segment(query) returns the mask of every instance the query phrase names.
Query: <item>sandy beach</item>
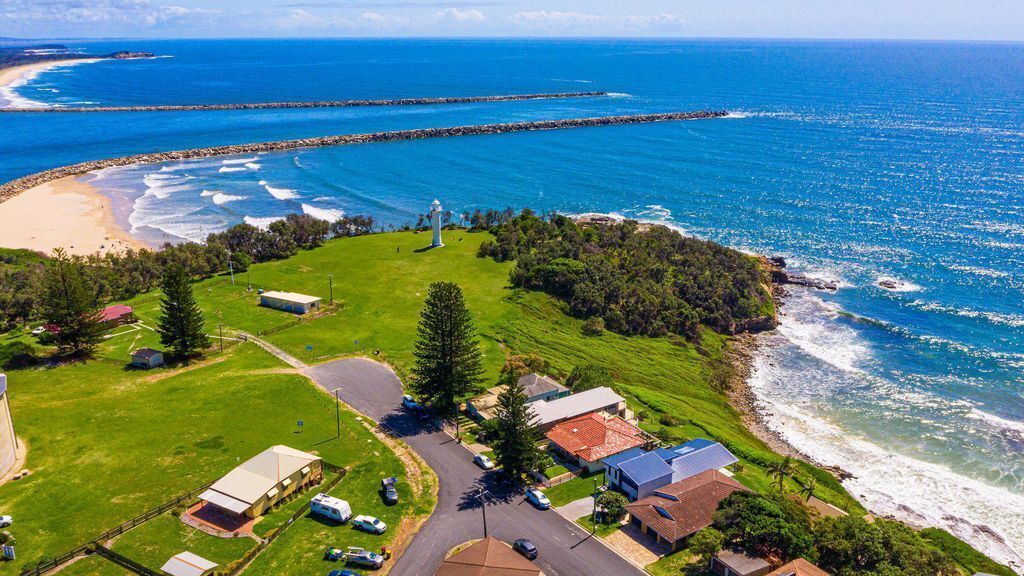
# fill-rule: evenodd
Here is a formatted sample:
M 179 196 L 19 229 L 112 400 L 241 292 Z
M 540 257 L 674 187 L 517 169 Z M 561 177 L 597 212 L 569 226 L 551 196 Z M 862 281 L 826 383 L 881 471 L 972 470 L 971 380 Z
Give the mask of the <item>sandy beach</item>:
M 119 251 L 129 248 L 146 248 L 146 244 L 134 238 L 115 222 L 111 200 L 87 183 L 82 182 L 73 177 L 66 177 L 34 187 L 0 204 L 0 246 L 11 248 L 24 248 L 46 252 L 62 246 L 70 254 L 91 254 L 97 252 Z
M 68 58 L 70 59 L 53 60 L 16 66 L 0 70 L 0 106 L 19 106 L 19 99 L 15 98 L 10 89 L 27 79 L 41 72 L 55 67 L 96 62 L 101 60 L 97 58 Z M 28 105 L 25 101 L 22 105 Z

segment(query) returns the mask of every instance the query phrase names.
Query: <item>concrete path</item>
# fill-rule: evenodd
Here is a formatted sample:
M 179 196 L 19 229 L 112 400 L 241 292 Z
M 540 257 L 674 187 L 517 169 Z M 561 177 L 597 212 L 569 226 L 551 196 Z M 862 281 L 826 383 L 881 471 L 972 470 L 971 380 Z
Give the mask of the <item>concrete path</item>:
M 557 512 L 567 519 L 574 522 L 581 517 L 592 514 L 594 503 L 594 497 L 588 496 L 559 507 L 554 508 Z
M 244 332 L 239 333 L 249 341 L 253 342 L 259 346 L 294 368 L 301 370 L 308 368 L 307 364 L 266 341 Z
M 427 520 L 403 555 L 395 561 L 391 574 L 395 576 L 431 576 L 450 549 L 468 540 L 483 537 L 483 516 L 478 494 L 485 491 L 488 534 L 510 543 L 518 538 L 530 538 L 539 549 L 540 555 L 536 562 L 547 576 L 639 576 L 645 574 L 579 526 L 551 510 L 541 511 L 526 502 L 521 493 L 502 481 L 496 472 L 484 472 L 471 463 L 471 451 L 456 442 L 435 423 L 423 423 L 401 409 L 402 383 L 388 367 L 367 359 L 354 358 L 339 360 L 308 368 L 302 371 L 332 395 L 337 391 L 342 400 L 378 422 L 390 433 L 402 439 L 423 458 L 439 477 L 439 499 L 434 514 Z

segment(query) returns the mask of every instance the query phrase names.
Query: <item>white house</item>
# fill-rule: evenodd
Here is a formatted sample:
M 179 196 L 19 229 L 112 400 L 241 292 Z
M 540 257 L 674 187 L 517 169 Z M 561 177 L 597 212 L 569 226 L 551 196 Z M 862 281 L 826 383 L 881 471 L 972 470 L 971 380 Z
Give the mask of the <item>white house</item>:
M 260 303 L 262 306 L 299 314 L 305 314 L 314 309 L 319 308 L 322 298 L 297 293 L 278 291 L 268 291 L 260 295 Z

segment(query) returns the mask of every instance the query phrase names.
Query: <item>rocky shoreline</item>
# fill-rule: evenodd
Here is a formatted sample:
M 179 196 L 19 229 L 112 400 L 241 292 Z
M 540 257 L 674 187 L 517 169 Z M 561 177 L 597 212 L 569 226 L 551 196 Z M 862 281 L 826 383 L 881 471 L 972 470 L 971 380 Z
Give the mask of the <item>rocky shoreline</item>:
M 695 111 L 637 115 L 585 118 L 449 127 L 320 137 L 291 140 L 230 145 L 140 154 L 89 161 L 60 167 L 28 175 L 0 185 L 0 203 L 27 190 L 48 182 L 70 176 L 77 176 L 105 168 L 227 155 L 247 154 L 308 148 L 404 140 L 493 134 L 560 129 L 719 118 L 727 115 L 726 111 Z
M 352 100 L 246 103 L 177 105 L 105 106 L 83 107 L 52 107 L 0 108 L 0 113 L 69 113 L 199 111 L 321 108 L 354 107 L 400 106 L 500 102 L 553 99 L 587 98 L 608 96 L 608 92 L 573 92 L 571 93 L 552 93 L 459 97 L 436 97 L 381 100 Z

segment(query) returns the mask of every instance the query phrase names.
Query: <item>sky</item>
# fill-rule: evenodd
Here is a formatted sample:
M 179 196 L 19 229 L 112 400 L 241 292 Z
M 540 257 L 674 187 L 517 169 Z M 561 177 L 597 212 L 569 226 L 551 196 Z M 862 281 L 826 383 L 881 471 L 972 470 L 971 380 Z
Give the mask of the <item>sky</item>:
M 129 37 L 136 38 L 298 37 L 708 37 L 982 40 L 1024 41 L 1024 0 L 518 0 L 0 0 L 0 37 L 37 38 Z

